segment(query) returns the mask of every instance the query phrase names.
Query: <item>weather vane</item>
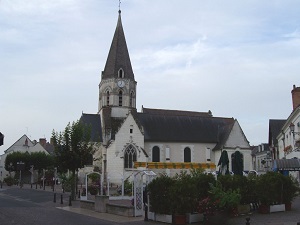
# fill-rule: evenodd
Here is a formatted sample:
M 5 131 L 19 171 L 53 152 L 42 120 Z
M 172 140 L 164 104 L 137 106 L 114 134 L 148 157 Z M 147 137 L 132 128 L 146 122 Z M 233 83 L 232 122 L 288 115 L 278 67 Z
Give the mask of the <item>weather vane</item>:
M 121 0 L 119 0 L 119 10 L 120 12 L 120 8 Z

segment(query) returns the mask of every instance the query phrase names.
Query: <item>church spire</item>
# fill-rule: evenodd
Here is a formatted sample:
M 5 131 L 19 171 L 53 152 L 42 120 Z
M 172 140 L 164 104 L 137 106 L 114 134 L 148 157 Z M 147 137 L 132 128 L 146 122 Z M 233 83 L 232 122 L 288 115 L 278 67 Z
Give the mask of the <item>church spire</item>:
M 124 76 L 123 78 L 128 79 L 134 81 L 134 74 L 132 68 L 128 50 L 124 33 L 121 18 L 121 14 L 120 5 L 119 7 L 118 16 L 118 20 L 116 28 L 110 49 L 104 70 L 102 73 L 102 79 L 119 78 L 118 75 L 119 70 L 122 69 Z

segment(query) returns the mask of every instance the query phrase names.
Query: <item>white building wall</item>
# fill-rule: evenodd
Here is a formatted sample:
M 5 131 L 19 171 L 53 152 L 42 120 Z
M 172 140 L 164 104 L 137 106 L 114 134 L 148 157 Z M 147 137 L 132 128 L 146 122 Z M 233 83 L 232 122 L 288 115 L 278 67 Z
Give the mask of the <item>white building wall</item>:
M 233 126 L 230 134 L 225 144 L 226 147 L 229 148 L 236 148 L 237 146 L 241 148 L 241 149 L 246 148 L 250 148 L 249 142 L 247 140 L 238 122 L 236 120 Z
M 131 144 L 136 148 L 137 152 L 137 161 L 146 162 L 147 158 L 143 152 L 144 146 L 144 136 L 140 130 L 133 117 L 130 113 L 122 125 L 120 129 L 117 133 L 115 137 L 115 141 L 111 144 L 107 150 L 107 174 L 110 179 L 111 183 L 121 183 L 120 177 L 121 179 L 123 175 L 125 179 L 132 174 L 132 170 L 124 170 L 124 152 L 127 146 Z M 132 133 L 129 131 L 132 130 Z
M 146 142 L 145 145 L 145 149 L 147 153 L 149 156 L 149 162 L 152 162 L 152 151 L 153 147 L 158 146 L 160 149 L 160 161 L 163 162 L 184 162 L 184 149 L 188 146 L 191 150 L 191 161 L 194 163 L 206 163 L 207 161 L 206 152 L 207 148 L 214 149 L 212 148 L 216 145 L 213 143 L 187 143 L 161 142 Z M 158 174 L 161 173 L 166 173 L 172 176 L 181 171 L 178 169 L 153 169 L 154 172 Z M 170 155 L 169 161 L 166 156 L 166 151 L 169 151 L 169 157 Z M 214 163 L 213 153 L 211 153 L 211 162 Z

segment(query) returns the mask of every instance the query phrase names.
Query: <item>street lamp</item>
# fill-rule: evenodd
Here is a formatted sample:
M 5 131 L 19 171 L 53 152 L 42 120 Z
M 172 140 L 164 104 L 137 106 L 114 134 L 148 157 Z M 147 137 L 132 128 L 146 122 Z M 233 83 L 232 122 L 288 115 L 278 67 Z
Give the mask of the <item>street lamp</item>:
M 23 170 L 24 170 L 25 163 L 21 161 L 19 162 L 17 162 L 17 170 L 19 170 L 20 171 L 19 182 L 20 188 L 22 188 L 21 183 L 21 171 Z
M 14 163 L 10 162 L 9 167 L 9 172 L 11 178 L 11 173 L 13 166 L 13 164 Z
M 295 126 L 292 122 L 289 126 L 290 130 L 294 137 L 295 135 L 296 134 L 300 135 L 300 132 L 295 132 Z

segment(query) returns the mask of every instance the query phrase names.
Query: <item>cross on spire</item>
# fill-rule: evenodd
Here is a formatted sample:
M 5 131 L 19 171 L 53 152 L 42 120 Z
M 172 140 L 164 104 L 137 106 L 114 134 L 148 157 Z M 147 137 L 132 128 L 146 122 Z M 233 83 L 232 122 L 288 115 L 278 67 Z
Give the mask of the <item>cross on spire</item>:
M 121 10 L 120 11 L 121 0 L 119 0 L 119 13 Z

